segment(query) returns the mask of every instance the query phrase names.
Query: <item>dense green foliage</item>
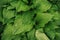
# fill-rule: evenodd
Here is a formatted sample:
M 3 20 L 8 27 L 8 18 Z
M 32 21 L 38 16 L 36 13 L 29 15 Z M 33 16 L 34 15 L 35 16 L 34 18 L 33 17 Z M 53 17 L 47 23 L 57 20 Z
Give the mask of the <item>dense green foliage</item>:
M 0 0 L 0 40 L 60 40 L 60 0 L 1 0 L 3 1 Z

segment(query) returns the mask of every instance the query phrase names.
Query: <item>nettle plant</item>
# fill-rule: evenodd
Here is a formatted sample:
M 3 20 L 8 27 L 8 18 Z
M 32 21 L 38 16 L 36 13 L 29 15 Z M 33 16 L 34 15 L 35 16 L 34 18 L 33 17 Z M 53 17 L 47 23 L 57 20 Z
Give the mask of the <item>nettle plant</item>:
M 0 0 L 0 40 L 60 40 L 60 0 Z

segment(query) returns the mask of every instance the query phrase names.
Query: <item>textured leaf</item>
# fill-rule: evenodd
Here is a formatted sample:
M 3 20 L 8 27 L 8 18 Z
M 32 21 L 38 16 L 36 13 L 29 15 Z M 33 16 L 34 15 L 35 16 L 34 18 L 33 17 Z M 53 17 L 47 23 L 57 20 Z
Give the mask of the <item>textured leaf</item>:
M 32 30 L 27 33 L 28 40 L 35 40 L 35 29 Z
M 11 24 L 7 24 L 7 25 L 3 33 L 2 34 L 2 38 L 0 39 L 5 40 L 12 40 L 14 29 L 12 28 L 14 28 Z
M 17 16 L 14 23 L 16 24 L 14 24 L 17 30 L 16 29 L 14 34 L 18 34 L 24 32 L 30 31 L 32 29 L 34 22 L 32 20 L 33 14 L 32 13 L 28 14 L 29 13 L 23 13 L 23 15 Z M 26 16 L 26 14 L 27 14 L 27 15 Z
M 19 2 L 12 2 L 11 5 L 16 8 L 17 12 L 24 11 L 26 11 L 30 9 L 28 5 L 25 4 L 21 1 L 17 1 Z
M 40 9 L 38 10 L 44 12 L 47 11 L 51 6 L 51 4 L 46 0 L 33 0 L 34 5 L 33 3 L 34 6 L 39 6 L 36 8 Z
M 15 12 L 13 11 L 9 11 L 11 10 L 4 9 L 3 12 L 3 17 L 9 19 L 13 17 L 14 17 Z
M 47 24 L 45 28 L 45 32 L 51 39 L 52 40 L 55 38 L 55 34 L 56 32 L 55 31 L 56 25 L 52 23 L 48 23 L 50 24 Z
M 50 40 L 45 34 L 40 32 L 40 31 L 37 30 L 35 35 L 36 35 L 37 40 Z
M 38 23 L 39 28 L 40 27 L 44 27 L 44 25 L 50 21 L 51 21 L 51 20 L 53 16 L 53 15 L 46 13 L 37 13 L 37 15 L 36 19 Z

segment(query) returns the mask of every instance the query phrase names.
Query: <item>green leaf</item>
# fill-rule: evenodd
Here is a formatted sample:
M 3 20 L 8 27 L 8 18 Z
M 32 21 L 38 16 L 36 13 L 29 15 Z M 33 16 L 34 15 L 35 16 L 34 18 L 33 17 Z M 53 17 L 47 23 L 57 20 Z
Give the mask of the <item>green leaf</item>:
M 12 6 L 8 6 L 7 9 L 8 10 L 14 9 L 14 7 Z
M 60 33 L 56 33 L 55 40 L 60 40 Z
M 49 36 L 51 40 L 53 40 L 55 37 L 55 32 L 56 34 L 55 30 L 56 26 L 54 23 L 48 23 L 45 27 L 45 32 L 47 35 L 48 36 Z
M 35 33 L 37 40 L 50 40 L 45 34 L 40 32 L 41 31 L 36 30 L 36 35 Z
M 8 9 L 3 9 L 3 17 L 7 19 L 9 19 L 13 17 L 14 17 L 15 11 L 7 10 Z
M 11 39 L 14 40 L 21 40 L 21 37 L 19 33 L 18 35 L 13 35 L 15 36 Z
M 54 12 L 56 13 L 53 13 L 54 17 L 55 20 L 59 20 L 59 16 L 60 14 L 58 12 Z
M 3 22 L 3 21 L 2 14 L 3 16 L 2 12 L 2 8 L 0 6 L 0 21 Z
M 32 30 L 27 33 L 28 40 L 35 40 L 35 29 Z
M 44 33 L 44 28 L 38 28 L 37 30 L 42 33 Z
M 50 14 L 52 12 L 56 12 L 58 10 L 58 6 L 56 5 L 52 5 L 50 9 L 47 11 L 50 11 Z
M 22 2 L 23 1 L 16 1 L 11 3 L 10 2 L 11 6 L 15 7 L 17 12 L 24 11 L 26 11 L 30 9 L 30 7 Z
M 34 22 L 32 21 L 33 14 L 28 12 L 28 13 L 27 12 L 22 14 L 22 15 L 18 15 L 18 16 L 17 15 L 14 22 L 14 25 L 11 24 L 9 23 L 8 22 L 6 27 L 4 31 L 2 36 L 3 36 L 2 39 L 4 39 L 7 40 L 10 39 L 10 36 L 12 36 L 12 35 L 21 34 L 22 33 L 30 31 L 33 28 Z M 7 37 L 5 37 L 7 35 Z M 9 37 L 9 38 L 6 38 Z M 29 13 L 29 14 L 28 14 Z M 26 14 L 27 14 L 27 15 Z
M 28 3 L 28 0 L 22 0 L 27 3 Z
M 2 38 L 0 39 L 5 40 L 11 40 L 13 36 L 14 29 L 12 28 L 14 28 L 11 24 L 7 24 L 7 26 L 5 28 L 3 33 L 2 34 Z
M 16 24 L 14 24 L 16 28 L 14 29 L 16 29 L 14 34 L 18 34 L 24 32 L 26 32 L 31 30 L 34 24 L 34 21 L 32 21 L 33 14 L 28 12 L 26 13 L 21 14 L 23 15 L 18 15 L 16 18 L 14 23 Z M 27 15 L 26 16 L 26 14 L 27 14 Z
M 24 35 L 21 35 L 21 40 L 27 40 L 26 34 L 22 34 Z
M 38 11 L 44 12 L 48 10 L 49 8 L 50 10 L 51 4 L 46 0 L 33 0 L 33 6 L 38 6 L 36 7 L 40 10 Z
M 44 25 L 47 24 L 50 20 L 51 22 L 51 20 L 53 16 L 53 15 L 46 13 L 37 13 L 36 20 L 38 23 L 38 25 L 36 26 L 42 27 L 46 26 Z
M 50 11 L 50 12 L 53 16 L 54 14 L 53 19 L 56 24 L 56 25 L 60 25 L 60 16 L 58 15 L 60 15 L 58 11 L 52 11 L 54 10 Z
M 60 28 L 56 28 L 55 31 L 58 33 L 60 33 Z
M 12 0 L 2 0 L 2 1 L 0 0 L 0 5 L 2 5 L 11 2 Z M 1 7 L 1 6 L 0 6 Z

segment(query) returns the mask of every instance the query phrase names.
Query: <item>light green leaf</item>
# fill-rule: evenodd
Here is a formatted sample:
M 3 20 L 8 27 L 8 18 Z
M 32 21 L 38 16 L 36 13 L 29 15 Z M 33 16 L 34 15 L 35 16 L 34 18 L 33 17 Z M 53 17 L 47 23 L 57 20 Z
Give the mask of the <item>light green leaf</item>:
M 34 22 L 32 21 L 33 14 L 28 12 L 28 13 L 23 13 L 23 14 L 16 17 L 14 24 L 15 23 L 14 25 L 15 25 L 16 28 L 15 28 L 16 29 L 14 34 L 18 34 L 24 32 L 30 31 L 32 29 Z M 28 14 L 29 13 L 29 14 Z M 27 15 L 26 14 L 27 14 Z
M 24 11 L 26 11 L 30 9 L 30 7 L 22 2 L 23 1 L 14 1 L 16 2 L 12 2 L 11 5 L 11 6 L 15 7 L 17 12 Z
M 44 12 L 48 10 L 49 8 L 50 10 L 51 4 L 46 0 L 33 0 L 33 5 L 36 6 L 38 6 L 36 7 L 40 10 L 38 11 Z
M 14 17 L 15 11 L 7 10 L 8 9 L 3 9 L 3 17 L 9 19 L 13 17 Z
M 53 16 L 54 15 L 52 15 L 48 13 L 37 13 L 36 20 L 38 23 L 38 25 L 36 26 L 43 27 L 44 27 L 47 22 L 48 24 L 49 20 L 50 22 L 51 20 Z
M 13 36 L 14 29 L 12 28 L 14 28 L 11 24 L 7 24 L 7 25 L 3 33 L 2 34 L 2 38 L 0 39 L 5 40 L 11 40 Z
M 16 16 L 14 23 L 14 25 L 12 25 L 9 23 L 7 23 L 7 25 L 3 33 L 3 37 L 5 35 L 14 35 L 23 33 L 29 31 L 33 28 L 34 22 L 32 20 L 33 14 L 32 13 L 28 14 L 30 12 L 26 13 L 28 12 L 24 13 L 22 14 L 24 15 L 20 15 Z M 27 15 L 26 16 L 26 14 L 27 14 Z
M 50 40 L 45 34 L 40 32 L 41 31 L 36 30 L 36 35 L 35 33 L 37 40 Z

